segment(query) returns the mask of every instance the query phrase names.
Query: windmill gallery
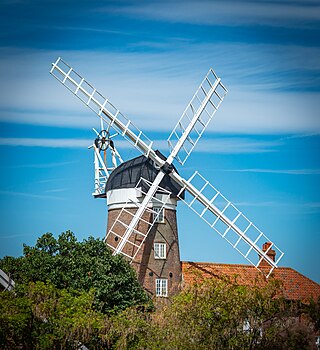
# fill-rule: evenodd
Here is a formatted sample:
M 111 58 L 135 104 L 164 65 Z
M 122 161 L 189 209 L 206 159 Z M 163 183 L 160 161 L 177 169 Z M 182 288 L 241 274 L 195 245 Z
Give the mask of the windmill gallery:
M 177 201 L 182 201 L 217 233 L 235 248 L 238 252 L 267 277 L 273 272 L 284 253 L 240 211 L 201 175 L 197 171 L 188 179 L 183 178 L 173 164 L 174 160 L 183 165 L 194 148 L 226 95 L 227 91 L 220 79 L 211 68 L 195 93 L 168 139 L 169 153 L 167 157 L 153 148 L 153 142 L 79 74 L 59 57 L 52 65 L 51 74 L 66 87 L 97 115 L 101 123 L 101 130 L 92 146 L 95 154 L 95 198 L 107 198 L 108 212 L 108 224 L 105 242 L 113 250 L 113 254 L 123 254 L 137 271 L 138 279 L 151 294 L 161 297 L 165 297 L 175 294 L 180 288 L 182 277 L 182 265 L 180 260 L 176 214 Z M 111 129 L 121 135 L 143 154 L 139 157 L 123 162 L 112 140 Z M 106 163 L 106 150 L 111 152 L 113 167 L 108 167 Z M 106 131 L 103 126 L 105 122 L 108 126 Z

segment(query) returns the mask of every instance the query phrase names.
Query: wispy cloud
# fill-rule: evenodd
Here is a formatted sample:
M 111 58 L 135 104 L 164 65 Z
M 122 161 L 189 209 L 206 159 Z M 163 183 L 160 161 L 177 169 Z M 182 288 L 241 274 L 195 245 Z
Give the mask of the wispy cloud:
M 97 33 L 109 34 L 118 35 L 126 35 L 131 36 L 132 34 L 133 33 L 122 31 L 110 30 L 102 28 L 74 26 L 50 26 L 50 29 L 56 30 L 60 30 L 64 31 L 68 30 L 75 31 L 83 31 Z M 45 27 L 43 26 L 39 27 L 41 28 Z
M 0 138 L 0 145 L 5 146 L 13 146 L 36 147 L 60 148 L 84 148 L 88 147 L 88 145 L 92 144 L 92 140 L 78 139 L 59 139 L 37 138 Z
M 316 212 L 320 210 L 320 202 L 299 202 L 288 202 L 282 201 L 278 200 L 280 201 L 253 202 L 238 202 L 234 203 L 236 206 L 241 207 L 273 207 L 271 208 L 278 207 L 285 207 L 300 210 L 304 210 L 308 212 L 308 213 L 312 213 Z
M 286 206 L 289 204 L 285 204 L 281 202 L 269 201 L 265 201 L 267 202 L 238 202 L 234 203 L 236 206 L 241 207 L 273 207 Z
M 308 91 L 308 89 L 318 89 L 320 84 L 315 77 L 320 70 L 319 56 L 320 48 L 302 48 L 285 46 L 234 44 L 222 44 L 212 45 L 188 44 L 184 50 L 156 53 L 144 52 L 118 53 L 112 52 L 106 53 L 89 51 L 83 52 L 58 52 L 70 58 L 70 64 L 120 109 L 130 119 L 145 132 L 152 131 L 171 131 L 209 67 L 213 66 L 230 91 L 213 121 L 209 125 L 208 130 L 221 132 L 256 133 L 307 133 L 320 131 L 320 122 L 317 112 L 320 108 L 320 100 L 317 93 Z M 89 128 L 100 124 L 98 118 L 48 74 L 50 62 L 59 55 L 55 52 L 40 52 L 36 50 L 23 51 L 0 50 L 0 74 L 6 83 L 0 97 L 0 122 L 53 126 L 67 128 Z M 312 74 L 304 74 L 300 72 L 311 70 Z M 298 89 L 297 91 L 284 92 L 292 89 Z M 306 90 L 302 95 L 299 89 Z M 300 71 L 298 81 L 296 75 Z
M 40 168 L 38 169 L 45 168 L 54 168 L 62 166 L 62 167 L 68 165 L 78 163 L 78 161 L 69 161 L 67 162 L 57 162 L 47 163 L 27 164 L 21 164 L 15 165 L 17 164 L 11 165 L 12 164 L 6 165 L 2 164 L 0 167 L 3 168 L 9 168 L 13 169 L 20 168 Z M 42 180 L 41 182 L 57 181 L 57 179 L 52 179 L 54 180 Z M 7 145 L 9 146 L 12 144 L 6 144 L 5 141 L 3 145 Z M 0 146 L 1 144 L 1 137 L 0 139 Z
M 61 139 L 63 138 L 0 138 L 0 146 L 15 146 L 52 148 L 80 148 L 87 149 L 91 144 L 92 146 L 93 141 L 88 139 L 67 138 Z M 43 168 L 47 168 L 59 166 L 64 166 L 70 164 L 78 162 L 76 161 L 72 161 L 70 162 L 47 163 L 41 164 L 30 164 L 20 165 L 17 167 Z M 128 141 L 124 140 L 118 140 L 116 143 L 116 147 L 120 149 L 127 149 L 132 147 Z
M 320 209 L 320 202 L 311 202 L 307 203 L 304 203 L 303 205 L 304 207 L 317 210 L 318 209 Z
M 101 9 L 101 11 L 113 11 L 116 13 L 148 19 L 175 22 L 190 23 L 210 25 L 228 25 L 232 26 L 243 25 L 261 25 L 285 27 L 309 27 L 319 22 L 320 10 L 319 1 L 263 1 L 259 2 L 255 1 L 226 1 L 218 0 L 214 1 L 206 0 L 194 1 L 196 0 L 175 1 L 174 6 L 171 1 L 166 0 L 158 2 L 149 2 L 143 1 L 139 3 L 133 2 L 128 6 L 109 6 Z
M 239 154 L 274 152 L 277 148 L 281 146 L 281 142 L 277 141 L 264 141 L 254 140 L 247 138 L 234 137 L 232 138 L 223 138 L 219 137 L 210 139 L 206 138 L 201 140 L 195 147 L 193 152 L 217 154 Z M 13 146 L 36 147 L 59 148 L 81 148 L 86 149 L 90 142 L 89 140 L 77 139 L 59 139 L 22 138 L 0 138 L 0 146 Z M 26 164 L 18 167 L 41 168 L 48 168 L 68 165 L 74 163 L 73 161 L 71 162 L 45 163 L 41 164 Z M 153 146 L 154 148 L 166 152 L 168 149 L 167 140 L 161 139 L 155 139 Z M 133 147 L 127 140 L 116 140 L 115 145 L 118 150 L 133 149 Z
M 64 192 L 67 190 L 64 188 L 60 188 L 56 189 L 46 190 L 43 192 L 48 193 L 53 193 Z
M 320 136 L 320 133 L 318 132 L 312 132 L 314 133 L 301 134 L 289 135 L 281 138 L 281 140 L 288 140 L 300 138 L 307 138 L 316 137 Z
M 0 238 L 3 239 L 10 239 L 20 237 L 34 236 L 34 233 L 21 233 L 23 234 L 18 234 L 4 235 L 0 235 Z
M 208 139 L 200 140 L 199 144 L 195 147 L 194 152 L 199 152 L 217 154 L 240 154 L 259 153 L 272 152 L 277 150 L 282 143 L 278 141 L 262 141 L 254 140 L 247 138 L 239 138 L 235 137 L 233 138 L 224 138 Z
M 2 195 L 13 196 L 19 196 L 31 198 L 40 199 L 60 200 L 64 200 L 64 198 L 55 196 L 47 195 L 43 195 L 32 193 L 22 192 L 12 191 L 8 191 L 0 190 L 0 194 Z
M 320 175 L 320 169 L 224 169 L 221 171 L 240 172 L 263 173 L 283 174 L 292 175 Z
M 38 181 L 40 183 L 48 183 L 57 182 L 65 179 L 59 178 L 55 178 L 53 179 L 46 179 Z
M 258 153 L 273 152 L 279 150 L 277 149 L 284 144 L 279 140 L 264 141 L 252 139 L 245 137 L 215 137 L 209 138 L 203 137 L 198 143 L 193 150 L 194 153 L 226 154 L 247 154 Z M 156 139 L 153 144 L 154 148 L 166 152 L 168 151 L 168 145 L 167 140 L 162 140 Z M 116 146 L 121 149 L 122 148 L 122 144 L 119 145 L 116 140 Z

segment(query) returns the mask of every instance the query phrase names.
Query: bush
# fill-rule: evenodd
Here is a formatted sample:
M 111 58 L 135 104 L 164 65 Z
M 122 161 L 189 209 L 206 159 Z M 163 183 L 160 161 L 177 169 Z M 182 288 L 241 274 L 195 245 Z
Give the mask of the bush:
M 94 302 L 95 309 L 104 313 L 114 313 L 132 306 L 149 302 L 149 298 L 137 280 L 135 271 L 130 266 L 120 255 L 112 256 L 111 252 L 103 241 L 90 237 L 82 242 L 78 242 L 75 236 L 70 230 L 55 239 L 51 233 L 47 233 L 40 237 L 34 247 L 24 245 L 23 256 L 18 258 L 6 257 L 0 260 L 0 268 L 10 275 L 17 285 L 40 281 L 45 282 L 50 281 L 57 289 L 66 289 L 70 291 L 89 291 L 94 288 L 95 294 Z

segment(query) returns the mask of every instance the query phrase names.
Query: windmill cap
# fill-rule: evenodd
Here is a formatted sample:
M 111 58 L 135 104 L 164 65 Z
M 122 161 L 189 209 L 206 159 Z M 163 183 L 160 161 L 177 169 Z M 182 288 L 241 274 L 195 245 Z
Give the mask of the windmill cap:
M 134 188 L 136 187 L 140 179 L 143 178 L 150 182 L 154 181 L 159 171 L 155 166 L 153 161 L 149 158 L 143 155 L 138 157 L 137 157 L 123 163 L 114 170 L 110 175 L 107 181 L 106 186 L 106 192 L 117 189 Z M 177 183 L 168 175 L 166 174 L 159 185 L 166 190 L 171 192 L 173 197 L 177 197 L 182 187 Z M 166 160 L 166 158 L 160 151 L 156 150 L 156 154 L 163 160 Z M 183 192 L 180 197 L 184 198 Z M 176 168 L 173 166 L 174 170 L 177 172 Z

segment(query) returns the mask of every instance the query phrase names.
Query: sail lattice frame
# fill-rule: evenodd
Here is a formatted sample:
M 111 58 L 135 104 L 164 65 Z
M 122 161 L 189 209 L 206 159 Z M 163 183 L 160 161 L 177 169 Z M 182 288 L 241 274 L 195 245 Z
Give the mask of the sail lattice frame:
M 109 177 L 109 171 L 112 169 L 107 168 L 106 165 L 101 156 L 98 148 L 94 145 L 93 144 L 94 154 L 95 175 L 94 184 L 94 191 L 92 195 L 97 197 L 105 194 L 105 190 L 107 181 Z
M 185 132 L 187 132 L 188 136 L 184 141 L 178 153 L 175 157 L 179 162 L 179 163 L 183 165 L 189 156 L 222 102 L 227 93 L 227 90 L 221 82 L 221 80 L 212 69 L 210 69 L 189 103 L 183 113 L 169 137 L 167 141 L 168 141 L 170 152 L 172 152 Z
M 130 142 L 134 147 L 147 156 L 148 156 L 150 152 L 154 152 L 152 149 L 153 142 L 125 116 L 106 98 L 89 83 L 70 66 L 59 57 L 55 63 L 53 63 L 50 72 L 53 76 L 86 105 L 109 125 Z
M 235 249 L 248 261 L 268 277 L 277 266 L 284 254 L 272 241 L 247 218 L 244 214 L 201 175 L 196 171 L 184 184 L 179 194 L 180 199 Z M 271 249 L 274 250 L 276 258 L 275 262 L 270 258 L 268 254 Z M 265 252 L 261 248 L 265 242 L 269 242 L 268 248 Z M 184 192 L 184 198 L 180 195 Z

